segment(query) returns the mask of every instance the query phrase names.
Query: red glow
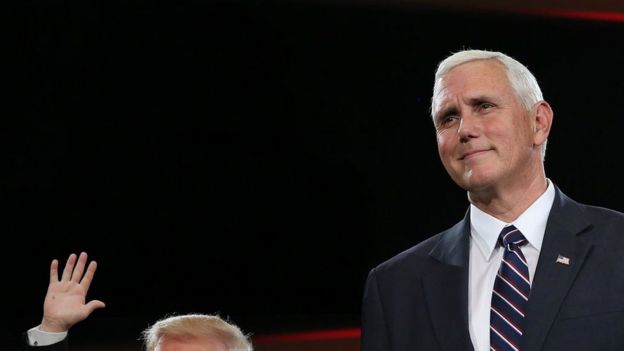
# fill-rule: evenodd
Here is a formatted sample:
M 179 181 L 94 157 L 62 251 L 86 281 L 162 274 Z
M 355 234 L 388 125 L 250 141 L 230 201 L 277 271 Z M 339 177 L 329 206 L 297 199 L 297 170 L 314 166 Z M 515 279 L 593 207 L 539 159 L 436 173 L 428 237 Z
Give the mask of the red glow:
M 538 15 L 552 17 L 558 17 L 574 19 L 587 20 L 601 21 L 610 22 L 624 22 L 624 12 L 609 12 L 587 11 L 580 11 L 557 9 L 539 9 L 535 10 L 522 11 L 529 14 Z
M 303 341 L 320 341 L 342 339 L 355 339 L 360 338 L 360 328 L 354 328 L 352 329 L 324 330 L 318 331 L 309 331 L 271 335 L 260 335 L 253 337 L 253 343 L 289 342 L 296 341 L 296 342 Z

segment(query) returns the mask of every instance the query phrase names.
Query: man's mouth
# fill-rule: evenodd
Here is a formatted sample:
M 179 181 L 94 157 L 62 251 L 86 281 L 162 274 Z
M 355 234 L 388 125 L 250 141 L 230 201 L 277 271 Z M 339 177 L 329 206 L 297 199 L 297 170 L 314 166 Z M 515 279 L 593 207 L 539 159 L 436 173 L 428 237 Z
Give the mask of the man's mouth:
M 459 160 L 464 160 L 472 158 L 480 155 L 486 152 L 492 150 L 490 149 L 482 149 L 478 150 L 474 150 L 467 152 L 463 154 L 462 155 Z

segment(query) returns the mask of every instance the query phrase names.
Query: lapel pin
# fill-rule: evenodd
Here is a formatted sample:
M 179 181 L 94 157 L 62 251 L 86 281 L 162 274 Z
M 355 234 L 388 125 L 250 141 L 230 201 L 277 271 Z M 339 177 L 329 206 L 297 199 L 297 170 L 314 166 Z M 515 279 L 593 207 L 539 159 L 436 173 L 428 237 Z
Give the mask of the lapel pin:
M 556 260 L 556 263 L 564 264 L 565 265 L 569 265 L 570 263 L 570 259 L 567 257 L 560 255 L 559 254 Z

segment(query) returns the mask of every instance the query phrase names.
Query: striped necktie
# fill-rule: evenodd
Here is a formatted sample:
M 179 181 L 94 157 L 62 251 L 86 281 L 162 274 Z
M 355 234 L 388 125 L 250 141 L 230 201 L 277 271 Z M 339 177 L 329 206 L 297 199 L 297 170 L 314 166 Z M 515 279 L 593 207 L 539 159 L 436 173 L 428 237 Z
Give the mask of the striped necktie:
M 519 351 L 522 344 L 522 338 L 524 330 L 524 320 L 526 307 L 531 287 L 527 262 L 520 248 L 527 241 L 519 230 L 511 225 L 504 228 L 501 232 L 498 241 L 504 249 L 503 259 L 495 280 L 492 297 L 490 316 L 490 350 L 499 351 Z

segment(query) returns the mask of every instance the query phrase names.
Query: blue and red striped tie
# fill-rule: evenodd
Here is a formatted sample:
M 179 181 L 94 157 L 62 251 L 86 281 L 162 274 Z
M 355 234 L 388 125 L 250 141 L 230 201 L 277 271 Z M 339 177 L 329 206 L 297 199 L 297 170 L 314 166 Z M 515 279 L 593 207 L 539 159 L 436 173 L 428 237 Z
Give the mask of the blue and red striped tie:
M 527 262 L 520 248 L 527 241 L 520 231 L 511 224 L 502 230 L 499 237 L 499 242 L 504 249 L 503 259 L 495 280 L 492 298 L 490 316 L 490 350 L 499 351 L 520 351 L 521 343 L 524 330 L 524 318 L 531 287 Z

